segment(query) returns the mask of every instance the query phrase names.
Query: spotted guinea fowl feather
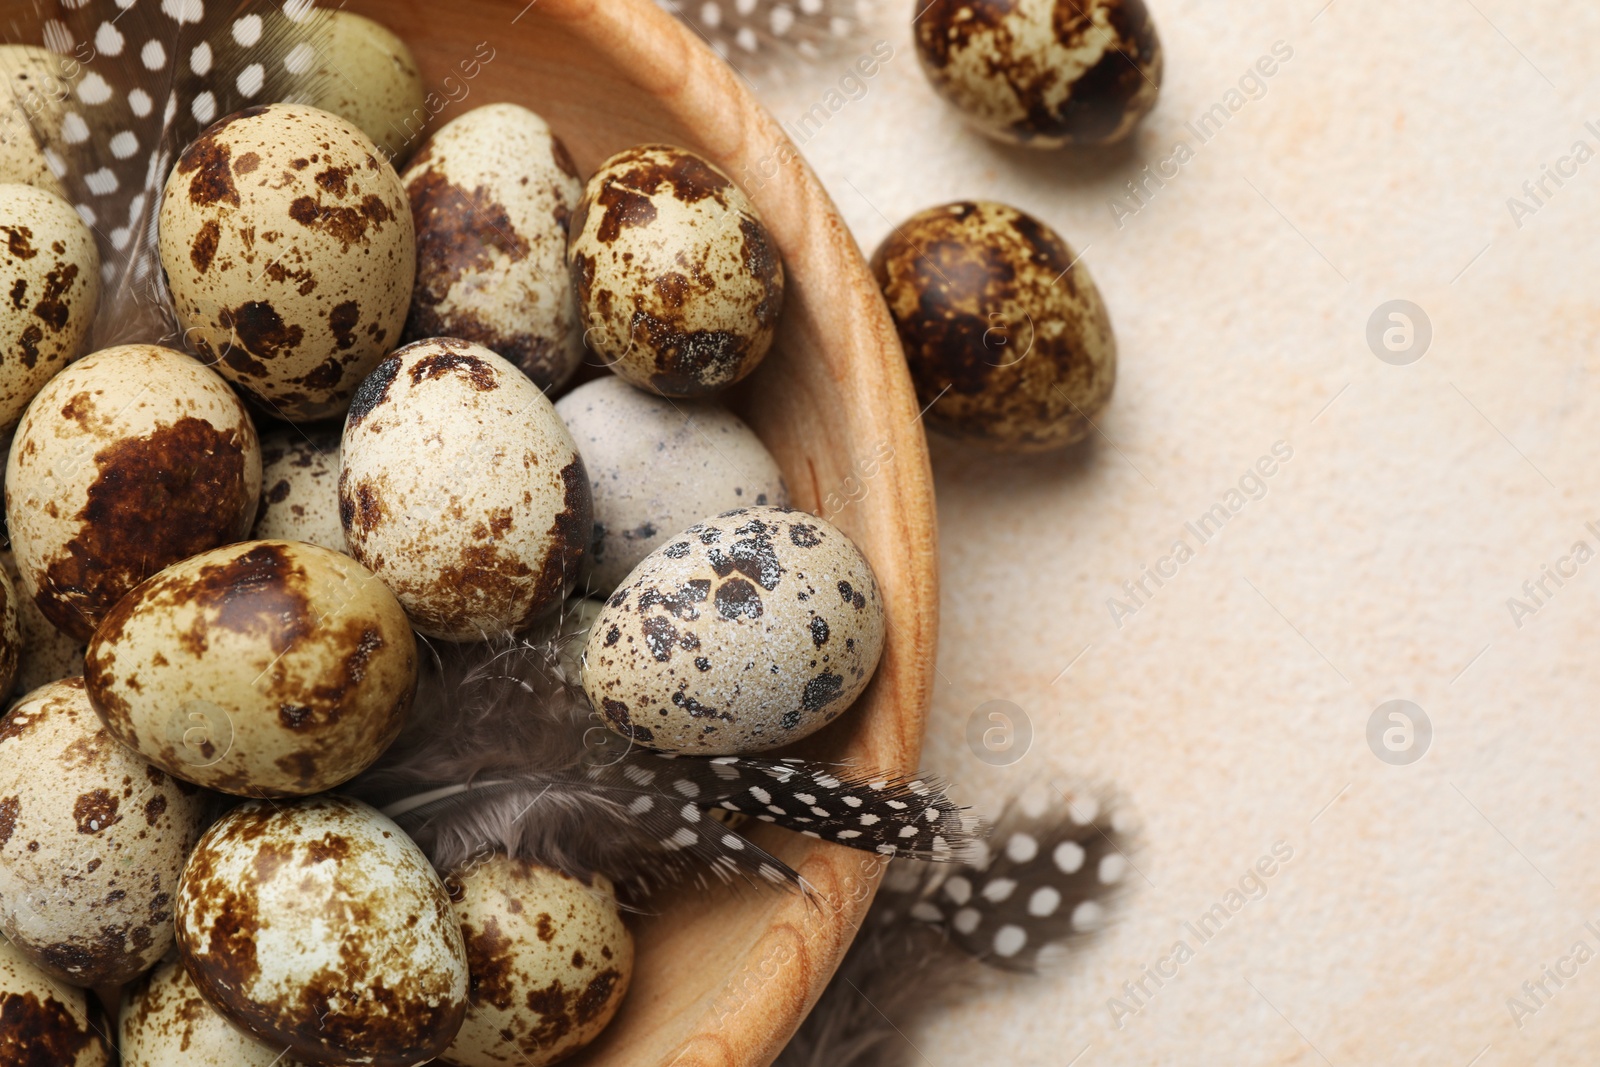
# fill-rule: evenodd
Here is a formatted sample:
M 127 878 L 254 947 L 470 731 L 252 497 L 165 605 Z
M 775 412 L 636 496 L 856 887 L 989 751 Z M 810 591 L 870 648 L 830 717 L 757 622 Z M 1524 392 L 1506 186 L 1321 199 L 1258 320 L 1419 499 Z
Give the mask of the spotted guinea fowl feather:
M 36 115 L 32 131 L 64 193 L 98 237 L 102 262 L 103 296 L 90 341 L 94 349 L 134 341 L 174 343 L 178 334 L 160 270 L 156 226 L 162 191 L 178 154 L 215 120 L 251 105 L 313 97 L 328 75 L 318 61 L 317 38 L 325 14 L 310 0 L 33 0 L 43 32 L 39 42 L 59 57 L 61 81 L 71 89 L 43 122 Z
M 375 767 L 344 788 L 392 814 L 443 870 L 488 850 L 503 851 L 581 875 L 597 870 L 638 895 L 677 879 L 741 879 L 756 884 L 800 886 L 799 875 L 750 839 L 707 814 L 711 810 L 740 813 L 797 832 L 880 854 L 945 859 L 959 852 L 973 836 L 965 818 L 936 783 L 805 761 L 734 757 L 671 757 L 639 748 L 604 728 L 577 683 L 575 653 L 585 640 L 587 619 L 575 613 L 534 637 L 434 649 L 406 729 Z
M 854 38 L 864 22 L 864 0 L 656 0 L 661 7 L 677 16 L 738 70 L 751 74 L 785 74 L 819 61 L 840 50 L 844 43 Z
M 905 1035 L 918 1017 L 960 1000 L 983 971 L 979 964 L 1025 974 L 1048 968 L 1049 958 L 1100 927 L 1127 866 L 1128 822 L 1087 795 L 1073 797 L 1041 782 L 1006 807 L 983 844 L 962 861 L 942 866 L 903 860 L 893 861 L 857 938 L 813 1010 L 775 1062 L 775 1067 L 907 1067 L 924 1061 Z

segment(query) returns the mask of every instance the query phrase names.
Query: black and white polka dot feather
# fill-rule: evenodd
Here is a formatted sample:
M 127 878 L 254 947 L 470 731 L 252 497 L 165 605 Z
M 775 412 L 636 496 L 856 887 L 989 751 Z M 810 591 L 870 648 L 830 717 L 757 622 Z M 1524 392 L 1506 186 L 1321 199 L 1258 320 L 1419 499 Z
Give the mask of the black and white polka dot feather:
M 168 174 L 179 153 L 212 122 L 247 106 L 314 97 L 323 74 L 315 39 L 324 15 L 311 0 L 33 0 L 42 32 L 38 41 L 58 57 L 64 95 L 61 122 L 34 123 L 46 160 L 100 244 L 105 287 L 92 341 L 96 348 L 129 341 L 172 341 L 176 332 L 160 275 L 155 232 L 160 199 Z
M 737 69 L 755 73 L 814 63 L 841 50 L 845 43 L 854 39 L 864 22 L 861 0 L 657 0 L 660 6 L 679 17 Z

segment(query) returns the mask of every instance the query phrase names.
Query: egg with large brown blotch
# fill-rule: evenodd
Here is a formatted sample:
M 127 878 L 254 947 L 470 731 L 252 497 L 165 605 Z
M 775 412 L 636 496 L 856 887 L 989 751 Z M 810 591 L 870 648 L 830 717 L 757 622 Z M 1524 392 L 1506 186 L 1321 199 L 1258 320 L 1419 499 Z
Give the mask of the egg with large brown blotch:
M 39 970 L 19 951 L 0 936 L 0 1063 L 12 1067 L 107 1067 L 113 1061 L 105 1020 L 94 998 L 84 990 L 60 984 Z
M 99 253 L 92 233 L 69 203 L 32 185 L 0 185 L 0 352 L 6 356 L 0 363 L 0 435 L 13 430 L 29 402 L 52 376 L 81 354 L 97 312 L 101 286 Z
M 633 939 L 620 917 L 611 883 L 597 874 L 589 886 L 559 871 L 497 854 L 475 862 L 445 880 L 462 927 L 471 979 L 470 1006 L 459 1034 L 438 1062 L 456 1067 L 548 1067 L 592 1042 L 616 1014 L 631 980 L 634 957 Z
M 210 1005 L 179 962 L 175 960 L 159 964 L 148 976 L 126 990 L 120 1012 L 119 1047 L 123 1067 L 302 1067 L 302 1061 L 286 1057 L 284 1048 L 268 1045 L 233 1025 Z
M 778 249 L 753 203 L 723 171 L 692 151 L 667 145 L 647 145 L 625 150 L 604 162 L 588 183 L 572 221 L 568 255 L 587 345 L 619 376 L 641 388 L 672 397 L 698 396 L 722 390 L 750 374 L 770 349 L 784 301 L 785 274 Z
M 747 505 L 788 506 L 788 492 L 777 462 L 749 426 L 715 400 L 671 400 L 639 390 L 612 375 L 586 383 L 558 400 L 555 408 L 571 432 L 584 459 L 594 497 L 595 519 L 589 586 L 596 595 L 607 595 L 655 548 L 699 518 Z
M 360 389 L 345 423 L 339 492 L 347 551 L 372 569 L 393 590 L 421 633 L 448 640 L 475 640 L 525 628 L 555 606 L 574 587 L 592 532 L 592 502 L 588 480 L 572 439 L 544 393 L 510 363 L 481 346 L 454 339 L 434 339 L 407 346 L 386 359 Z
M 244 406 L 216 373 L 181 353 L 153 345 L 129 345 L 96 352 L 70 365 L 43 387 L 26 411 L 12 443 L 6 476 L 6 513 L 22 589 L 53 624 L 77 640 L 87 641 L 100 619 L 136 585 L 173 562 L 246 536 L 254 519 L 260 490 L 261 468 L 258 437 Z
M 155 964 L 173 944 L 173 900 L 185 859 L 204 827 L 206 800 L 202 790 L 168 776 L 119 744 L 97 718 L 79 677 L 45 686 L 27 695 L 0 722 L 0 929 L 31 962 L 58 980 L 79 986 L 112 985 L 128 981 Z
M 263 466 L 261 500 L 252 535 L 253 539 L 304 541 L 336 551 L 344 551 L 343 531 L 339 516 L 337 488 L 340 464 L 339 432 L 288 428 L 263 433 L 261 445 Z
M 234 1024 L 308 1064 L 414 1067 L 440 1055 L 457 1035 L 468 1006 L 468 970 L 461 930 L 445 888 L 419 848 L 391 821 L 361 802 L 331 794 L 286 804 L 250 801 L 234 809 L 204 835 L 185 868 L 177 902 L 177 937 L 181 961 L 208 1002 Z
M 403 176 L 417 232 L 418 272 L 405 337 L 409 341 L 452 336 L 478 343 L 513 363 L 540 387 L 550 391 L 562 385 L 580 365 L 585 349 L 565 259 L 569 218 L 583 190 L 567 150 L 538 114 L 514 104 L 500 103 L 477 108 L 458 117 L 434 134 Z
M 1113 393 L 1118 353 L 1109 314 L 1087 268 L 1053 229 L 1015 208 L 991 202 L 959 202 L 920 212 L 893 231 L 876 250 L 870 263 L 895 322 L 927 424 L 942 433 L 1004 452 L 1038 452 L 1070 445 L 1086 437 Z
M 118 740 L 173 775 L 228 794 L 258 797 L 300 796 L 331 789 L 369 767 L 398 735 L 415 691 L 418 661 L 415 641 L 402 607 L 372 572 L 344 554 L 302 542 L 254 541 L 231 545 L 186 559 L 139 586 L 106 617 L 88 645 L 85 674 L 95 709 Z
M 166 184 L 159 217 L 160 255 L 184 338 L 240 390 L 278 416 L 298 423 L 343 414 L 356 387 L 401 337 L 416 268 L 415 236 L 405 189 L 377 146 L 349 120 L 295 103 L 243 109 L 211 126 L 182 153 Z
M 582 684 L 590 701 L 614 731 L 647 748 L 675 754 L 726 755 L 770 750 L 808 736 L 847 710 L 870 681 L 884 646 L 886 622 L 875 575 L 860 551 L 839 529 L 807 513 L 755 506 L 706 519 L 667 541 L 631 572 L 592 625 L 582 659 Z
M 957 108 L 975 129 L 998 140 L 1040 148 L 1111 144 L 1125 139 L 1157 102 L 1164 68 L 1162 46 L 1144 0 L 934 0 L 918 10 L 914 25 L 915 44 L 922 69 L 937 92 Z

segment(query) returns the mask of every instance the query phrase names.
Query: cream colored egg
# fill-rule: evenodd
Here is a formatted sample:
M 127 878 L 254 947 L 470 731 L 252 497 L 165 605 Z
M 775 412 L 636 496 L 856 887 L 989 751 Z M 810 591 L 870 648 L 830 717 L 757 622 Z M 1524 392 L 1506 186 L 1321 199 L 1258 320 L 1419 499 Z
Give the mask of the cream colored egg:
M 10 694 L 17 680 L 23 645 L 19 622 L 20 614 L 20 603 L 13 580 L 6 570 L 0 568 L 0 618 L 0 694 Z
M 77 985 L 113 985 L 130 980 L 156 963 L 172 945 L 174 897 L 184 862 L 204 826 L 206 801 L 201 789 L 169 777 L 117 743 L 95 715 L 80 678 L 50 684 L 25 696 L 0 722 L 0 929 L 34 964 L 56 979 Z
M 106 1067 L 114 1060 L 108 1039 L 110 1030 L 95 1000 L 85 991 L 49 978 L 20 952 L 0 936 L 0 1064 L 17 1067 Z
M 159 964 L 144 980 L 126 990 L 120 1012 L 119 1043 L 123 1067 L 301 1067 L 302 1061 L 286 1058 L 284 1047 L 265 1044 L 231 1024 L 208 1003 L 180 963 L 174 960 Z
M 313 1063 L 410 1067 L 439 1056 L 455 1037 L 467 1008 L 468 974 L 463 938 L 446 889 L 419 848 L 392 822 L 365 804 L 333 794 L 286 804 L 248 802 L 233 810 L 208 831 L 189 860 L 178 895 L 178 941 L 182 962 L 207 1000 L 231 1021 L 293 1056 Z
M 680 754 L 727 755 L 768 750 L 808 736 L 849 708 L 871 678 L 886 637 L 884 610 L 872 569 L 853 543 L 829 523 L 803 512 L 756 506 L 730 512 L 693 525 L 650 554 L 625 580 L 592 626 L 583 656 L 582 683 L 591 703 L 618 733 L 648 748 Z
M 101 288 L 100 261 L 93 235 L 73 208 L 59 197 L 30 185 L 0 184 L 0 355 L 0 434 L 13 430 L 30 400 L 51 377 L 82 352 L 97 311 Z
M 260 490 L 260 452 L 256 432 L 241 402 L 214 372 L 183 354 L 151 345 L 132 345 L 99 351 L 67 367 L 40 391 L 22 418 L 10 451 L 6 479 L 6 512 L 22 588 L 52 623 L 77 640 L 87 641 L 98 621 L 134 586 L 175 561 L 246 536 L 252 524 Z
M 784 271 L 777 247 L 751 200 L 718 168 L 687 149 L 647 144 L 612 156 L 591 176 L 572 222 L 568 254 L 587 344 L 629 383 L 670 397 L 699 396 L 728 387 L 753 371 L 771 346 L 784 299 Z
M 85 675 L 93 705 L 117 740 L 171 774 L 224 793 L 257 797 L 301 796 L 333 788 L 369 767 L 398 735 L 416 688 L 417 648 L 403 610 L 384 584 L 348 556 L 301 542 L 251 541 L 202 553 L 174 565 L 134 590 L 106 617 L 88 646 Z
M 589 886 L 558 871 L 496 854 L 452 875 L 446 882 L 461 923 L 471 980 L 471 1002 L 462 1030 L 439 1062 L 460 1067 L 547 1067 L 588 1044 L 605 1028 L 619 1008 L 631 980 L 634 956 L 632 937 L 622 921 L 610 883 L 598 874 Z
M 275 539 L 308 542 L 343 553 L 344 539 L 338 511 L 339 437 L 336 432 L 306 431 L 290 427 L 262 435 L 263 470 L 261 500 L 252 537 L 256 539 Z
M 70 110 L 69 102 L 83 66 L 73 57 L 61 56 L 33 45 L 0 45 L 0 183 L 21 182 L 61 196 L 66 194 L 44 151 L 44 143 L 59 143 L 63 121 Z
M 511 364 L 483 347 L 448 338 L 408 345 L 385 360 L 362 387 L 351 407 L 343 436 L 340 505 L 347 549 L 393 589 L 421 633 L 449 640 L 472 640 L 525 628 L 558 603 L 573 588 L 592 533 L 592 506 L 588 480 L 573 441 L 546 396 Z
M 416 269 L 415 239 L 408 202 L 397 175 L 370 139 L 348 120 L 304 105 L 276 104 L 245 109 L 213 125 L 183 152 L 167 183 L 160 211 L 160 253 L 186 344 L 214 362 L 224 376 L 267 409 L 293 422 L 342 415 L 356 386 L 400 338 Z
M 714 401 L 671 400 L 638 390 L 617 377 L 607 377 L 587 383 L 558 400 L 555 408 L 569 429 L 584 460 L 594 498 L 595 522 L 588 592 L 607 597 L 636 565 L 667 539 L 703 517 L 746 506 L 788 506 L 789 496 L 777 463 L 753 431 L 739 418 Z
M 326 10 L 325 18 L 319 26 L 314 44 L 322 61 L 311 82 L 317 87 L 312 105 L 343 117 L 356 125 L 385 152 L 387 158 L 398 165 L 414 149 L 431 115 L 425 107 L 424 82 L 410 48 L 399 37 L 378 23 L 349 11 Z
M 17 596 L 16 601 L 20 647 L 17 673 L 10 692 L 17 694 L 27 693 L 50 682 L 82 675 L 85 645 L 64 634 L 45 618 L 31 598 Z M 20 587 L 13 553 L 6 551 L 0 554 L 0 561 L 14 591 Z
M 418 273 L 405 337 L 409 341 L 448 336 L 476 342 L 506 358 L 547 391 L 563 385 L 583 359 L 584 347 L 565 259 L 569 217 L 583 191 L 575 167 L 562 144 L 541 117 L 521 106 L 501 102 L 474 109 L 447 124 L 434 135 L 403 176 L 417 229 Z

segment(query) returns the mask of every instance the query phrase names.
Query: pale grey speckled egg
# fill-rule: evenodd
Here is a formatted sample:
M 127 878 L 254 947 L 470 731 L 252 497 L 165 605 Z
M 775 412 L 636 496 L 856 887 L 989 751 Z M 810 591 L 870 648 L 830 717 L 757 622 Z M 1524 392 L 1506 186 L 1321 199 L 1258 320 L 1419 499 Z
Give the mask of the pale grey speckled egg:
M 378 148 L 355 125 L 333 114 L 301 105 L 275 104 L 244 109 L 214 124 L 183 152 L 166 185 L 160 212 L 160 254 L 186 344 L 206 357 L 238 388 L 274 414 L 298 423 L 342 414 L 357 386 L 400 338 L 416 270 L 415 234 L 403 185 Z
M 777 247 L 751 200 L 720 169 L 691 151 L 666 145 L 644 145 L 610 157 L 590 179 L 572 221 L 568 255 L 587 343 L 616 373 L 636 386 L 674 397 L 700 396 L 726 388 L 751 373 L 770 349 L 784 300 L 784 270 Z
M 316 94 L 310 104 L 353 122 L 398 165 L 414 148 L 429 117 L 423 79 L 410 48 L 387 27 L 349 11 L 324 9 L 314 43 L 321 62 L 310 80 Z
M 132 979 L 158 961 L 173 944 L 173 903 L 184 861 L 202 831 L 206 802 L 202 790 L 167 776 L 120 745 L 99 722 L 79 678 L 50 684 L 29 694 L 0 721 L 0 928 L 33 963 L 59 980 L 81 986 L 117 984 Z
M 633 938 L 620 917 L 611 883 L 598 874 L 588 886 L 564 873 L 497 854 L 452 875 L 446 882 L 462 926 L 471 981 L 470 1007 L 458 1036 L 439 1062 L 457 1067 L 547 1067 L 588 1044 L 606 1027 L 620 1006 L 632 977 L 634 954 Z
M 0 1063 L 13 1067 L 108 1067 L 113 1057 L 105 1035 L 110 1032 L 95 1000 L 86 991 L 52 980 L 0 936 L 0 1029 Z
M 405 337 L 408 342 L 446 335 L 479 343 L 514 364 L 543 389 L 552 390 L 563 384 L 581 363 L 585 347 L 565 258 L 569 217 L 583 190 L 574 164 L 543 118 L 526 108 L 502 102 L 470 110 L 437 131 L 403 176 L 417 233 L 418 271 Z
M 208 1002 L 235 1024 L 296 1057 L 320 1064 L 413 1067 L 440 1055 L 457 1034 L 467 1009 L 468 971 L 461 929 L 446 889 L 420 849 L 389 819 L 359 801 L 330 794 L 287 804 L 249 802 L 229 812 L 203 836 L 184 871 L 177 902 L 177 938 L 182 962 Z
M 99 254 L 92 233 L 68 202 L 30 185 L 0 184 L 0 355 L 0 434 L 9 433 L 16 425 L 28 403 L 44 384 L 82 351 L 97 311 L 101 287 Z
M 303 541 L 341 552 L 346 549 L 339 516 L 337 486 L 340 466 L 339 432 L 334 431 L 288 428 L 263 433 L 261 445 L 263 469 L 261 499 L 252 538 Z
M 524 628 L 555 606 L 574 586 L 593 531 L 589 482 L 573 441 L 546 396 L 510 363 L 481 346 L 453 339 L 434 339 L 407 346 L 384 360 L 357 393 L 345 425 L 339 495 L 347 550 L 393 589 L 420 632 L 446 640 L 474 640 Z
M 120 1013 L 119 1038 L 122 1067 L 301 1067 L 302 1061 L 286 1057 L 284 1048 L 271 1046 L 235 1027 L 210 1005 L 179 962 L 174 960 L 159 964 L 145 979 L 126 989 Z
M 672 753 L 723 755 L 768 750 L 806 737 L 848 708 L 870 681 L 886 638 L 883 606 L 872 569 L 855 545 L 832 525 L 806 513 L 773 508 L 745 508 L 698 523 L 653 552 L 627 577 L 592 627 L 583 657 L 582 678 L 587 697 L 614 730 L 646 747 Z
M 576 442 L 593 490 L 595 517 L 589 589 L 595 595 L 608 596 L 629 572 L 660 544 L 700 518 L 745 506 L 788 506 L 789 499 L 779 466 L 757 436 L 742 420 L 715 401 L 670 400 L 638 390 L 615 376 L 589 382 L 556 401 L 556 408 Z
M 252 525 L 260 491 L 260 443 L 244 406 L 216 373 L 181 353 L 152 345 L 132 345 L 98 351 L 68 366 L 40 391 L 22 418 L 11 448 L 5 483 L 7 520 L 24 595 L 32 598 L 50 621 L 77 640 L 87 641 L 98 621 L 133 587 L 173 562 L 245 536 Z

